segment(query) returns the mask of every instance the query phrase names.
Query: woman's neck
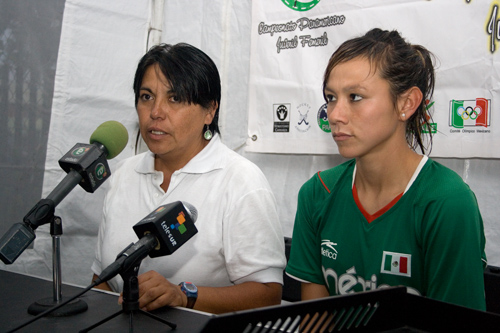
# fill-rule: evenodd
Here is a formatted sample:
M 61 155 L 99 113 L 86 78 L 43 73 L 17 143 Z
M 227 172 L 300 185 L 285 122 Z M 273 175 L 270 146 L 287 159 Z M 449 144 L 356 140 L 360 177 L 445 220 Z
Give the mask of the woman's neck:
M 161 185 L 162 189 L 166 192 L 168 188 L 172 174 L 176 171 L 181 169 L 185 166 L 199 153 L 208 145 L 209 141 L 203 140 L 199 148 L 194 151 L 188 152 L 183 151 L 181 155 L 177 154 L 170 153 L 162 155 L 155 154 L 154 159 L 154 169 L 163 173 L 163 177 L 164 181 Z
M 356 160 L 356 170 L 354 182 L 358 193 L 359 200 L 368 213 L 372 214 L 386 205 L 403 192 L 411 179 L 421 160 L 422 156 L 408 148 L 407 151 L 382 157 L 376 159 L 368 157 L 364 158 L 360 158 Z

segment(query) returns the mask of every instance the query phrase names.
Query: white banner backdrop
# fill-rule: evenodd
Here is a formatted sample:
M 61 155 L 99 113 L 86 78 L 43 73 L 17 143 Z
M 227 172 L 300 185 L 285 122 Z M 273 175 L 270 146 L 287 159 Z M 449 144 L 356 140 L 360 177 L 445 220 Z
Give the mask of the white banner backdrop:
M 119 1 L 83 0 L 66 0 L 58 62 L 44 179 L 43 198 L 47 196 L 65 176 L 57 161 L 77 142 L 86 142 L 98 125 L 107 120 L 121 121 L 129 129 L 130 140 L 124 151 L 109 163 L 112 174 L 117 162 L 136 153 L 135 139 L 138 129 L 132 87 L 133 75 L 138 61 L 145 52 L 154 1 L 123 0 Z M 254 93 L 249 97 L 251 34 L 255 37 L 258 26 L 252 26 L 252 6 L 258 5 L 270 15 L 280 15 L 275 22 L 289 22 L 288 15 L 295 13 L 279 0 L 269 0 L 269 9 L 264 1 L 208 0 L 167 0 L 162 15 L 161 41 L 170 43 L 187 42 L 200 48 L 212 57 L 220 71 L 223 91 L 220 123 L 223 140 L 228 146 L 257 164 L 267 177 L 275 194 L 281 223 L 286 237 L 292 235 L 298 192 L 303 183 L 318 171 L 330 168 L 345 161 L 340 155 L 313 154 L 284 154 L 284 150 L 266 154 L 249 152 L 245 140 L 252 149 L 256 142 L 260 144 L 261 134 L 255 131 L 256 115 L 255 102 L 266 96 Z M 91 267 L 102 210 L 102 202 L 108 183 L 106 182 L 92 195 L 78 186 L 56 207 L 56 214 L 62 218 L 64 233 L 62 237 L 62 282 L 87 286 L 92 277 Z M 489 158 L 468 159 L 436 158 L 439 162 L 456 171 L 476 193 L 485 224 L 486 250 L 489 265 L 500 266 L 500 232 L 498 196 L 500 192 L 500 160 Z M 317 74 L 309 73 L 300 79 L 292 78 L 283 61 L 275 57 L 275 45 L 280 33 L 260 35 L 262 39 L 269 42 L 270 56 L 257 64 L 271 69 L 282 66 L 281 75 L 298 87 L 283 94 L 278 103 L 291 102 L 309 79 L 319 104 L 312 106 L 306 122 L 317 127 L 314 113 L 321 104 L 321 77 L 329 55 L 341 41 L 326 29 L 330 44 L 317 49 L 329 49 Z M 52 279 L 52 243 L 47 224 L 36 229 L 37 236 L 32 249 L 28 249 L 11 265 L 0 264 L 0 269 L 9 270 Z M 382 24 L 389 14 L 380 8 L 411 6 L 413 2 L 380 0 L 378 6 L 365 4 L 375 1 L 360 1 L 320 0 L 312 10 L 297 14 L 297 19 L 309 15 L 319 8 L 321 14 L 313 14 L 320 17 L 344 14 L 348 20 L 352 12 L 370 12 L 370 19 L 378 18 L 382 27 L 391 28 Z M 442 61 L 438 78 L 442 81 L 450 68 L 457 68 L 467 47 L 460 44 L 448 63 Z M 490 7 L 484 5 L 484 1 L 472 0 L 470 4 L 454 0 L 468 12 L 484 8 L 478 15 L 485 25 L 490 16 Z M 436 23 L 432 31 L 438 43 L 446 40 L 453 33 L 449 25 Z M 418 27 L 428 23 L 423 12 L 407 14 L 408 25 Z M 308 147 L 308 153 L 317 147 L 336 148 L 329 134 L 320 132 L 325 143 L 318 141 Z M 469 77 L 482 65 L 483 59 L 478 57 L 463 73 Z M 373 26 L 360 21 L 353 25 L 356 29 L 351 35 L 360 35 Z M 489 47 L 491 39 L 486 33 L 478 35 L 480 47 Z M 491 78 L 492 73 L 476 82 L 478 88 L 498 81 Z M 420 42 L 424 36 L 410 34 L 406 28 L 402 31 L 411 42 Z M 480 95 L 473 91 L 470 95 L 458 96 L 456 100 L 473 100 Z M 464 88 L 459 78 L 451 76 L 447 81 L 457 83 L 450 86 Z M 320 62 L 319 57 L 305 58 L 301 62 Z M 256 83 L 270 85 L 264 79 L 260 82 L 252 76 L 253 90 Z M 247 116 L 253 118 L 250 132 L 247 131 Z M 321 37 L 317 29 L 303 33 Z M 490 66 L 499 55 L 498 50 L 489 61 Z M 448 1 L 440 0 L 446 6 L 456 7 Z M 256 132 L 259 138 L 255 142 L 250 139 Z M 279 54 L 286 54 L 293 49 L 283 49 Z M 436 143 L 433 153 L 442 144 Z M 473 43 L 464 39 L 463 45 Z M 268 25 L 274 22 L 263 18 Z M 425 45 L 435 52 L 433 45 Z M 339 25 L 326 28 L 335 30 Z M 445 112 L 450 110 L 446 101 Z M 496 121 L 492 112 L 491 123 Z M 296 35 L 303 35 L 298 28 Z M 267 127 L 274 125 L 271 119 Z M 312 127 L 308 131 L 318 130 Z
M 500 64 L 498 47 L 500 20 L 496 2 L 488 0 L 459 1 L 453 0 L 429 1 L 422 0 L 390 1 L 370 0 L 326 1 L 253 0 L 252 6 L 250 87 L 249 92 L 249 137 L 247 141 L 247 151 L 273 153 L 324 154 L 338 153 L 327 121 L 322 92 L 322 80 L 329 57 L 341 43 L 348 39 L 362 35 L 369 30 L 376 27 L 389 30 L 398 30 L 409 42 L 425 46 L 436 55 L 436 87 L 433 99 L 428 102 L 428 109 L 433 118 L 434 142 L 431 157 L 500 157 L 500 123 L 495 120 L 495 103 L 498 99 L 500 76 L 496 69 Z

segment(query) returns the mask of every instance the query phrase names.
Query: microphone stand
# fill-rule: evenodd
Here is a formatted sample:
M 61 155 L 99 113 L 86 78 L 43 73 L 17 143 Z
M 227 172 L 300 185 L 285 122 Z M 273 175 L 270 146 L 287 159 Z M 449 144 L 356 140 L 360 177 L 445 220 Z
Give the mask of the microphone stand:
M 93 325 L 79 331 L 81 333 L 85 333 L 116 317 L 121 314 L 125 314 L 129 316 L 129 332 L 133 332 L 133 318 L 135 313 L 142 314 L 167 325 L 173 329 L 177 327 L 176 323 L 172 323 L 139 308 L 139 300 L 138 273 L 141 262 L 136 265 L 132 265 L 130 269 L 126 270 L 120 274 L 124 280 L 122 309 Z
M 54 216 L 52 212 L 47 217 L 51 219 L 50 226 L 50 231 L 52 238 L 53 274 L 53 297 L 45 298 L 37 301 L 31 304 L 28 309 L 28 314 L 37 315 L 61 303 L 66 300 L 62 296 L 62 280 L 61 269 L 60 246 L 60 239 L 63 232 L 62 229 L 62 220 L 59 216 Z M 85 311 L 88 309 L 88 305 L 80 299 L 75 299 L 56 311 L 49 313 L 48 316 L 58 317 L 61 316 L 68 316 L 80 313 Z

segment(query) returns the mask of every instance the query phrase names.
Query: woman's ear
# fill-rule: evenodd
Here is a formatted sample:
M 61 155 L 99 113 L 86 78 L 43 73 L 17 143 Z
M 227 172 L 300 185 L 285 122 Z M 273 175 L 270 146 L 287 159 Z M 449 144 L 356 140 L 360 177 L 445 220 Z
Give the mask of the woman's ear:
M 206 109 L 207 113 L 206 115 L 205 124 L 209 125 L 210 124 L 212 123 L 213 119 L 215 116 L 216 111 L 218 107 L 218 103 L 215 101 L 214 100 L 210 107 Z
M 423 98 L 423 95 L 421 91 L 418 87 L 414 86 L 401 95 L 399 101 L 399 111 L 398 109 L 399 116 L 402 121 L 405 121 L 410 118 L 413 114 L 418 108 Z

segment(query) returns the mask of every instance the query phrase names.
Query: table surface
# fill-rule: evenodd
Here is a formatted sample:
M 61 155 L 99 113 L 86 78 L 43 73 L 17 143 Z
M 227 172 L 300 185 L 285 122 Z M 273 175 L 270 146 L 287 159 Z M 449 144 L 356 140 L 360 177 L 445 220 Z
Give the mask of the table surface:
M 0 270 L 0 332 L 7 332 L 35 317 L 27 312 L 31 304 L 44 299 L 53 297 L 53 282 L 16 273 Z M 132 321 L 134 331 L 141 332 L 145 331 L 164 332 L 173 331 L 177 333 L 191 332 L 199 332 L 211 318 L 210 314 L 178 308 L 165 307 L 151 312 L 151 313 L 165 320 L 176 324 L 177 328 L 173 330 L 167 325 L 139 312 L 133 312 L 134 315 L 123 313 L 93 329 L 89 332 L 130 332 L 130 321 Z M 78 332 L 120 311 L 122 307 L 117 303 L 118 299 L 117 294 L 104 293 L 97 290 L 90 290 L 79 298 L 88 305 L 88 309 L 84 312 L 68 316 L 44 317 L 22 328 L 16 332 Z M 62 295 L 64 299 L 69 298 L 81 292 L 83 288 L 62 284 Z

